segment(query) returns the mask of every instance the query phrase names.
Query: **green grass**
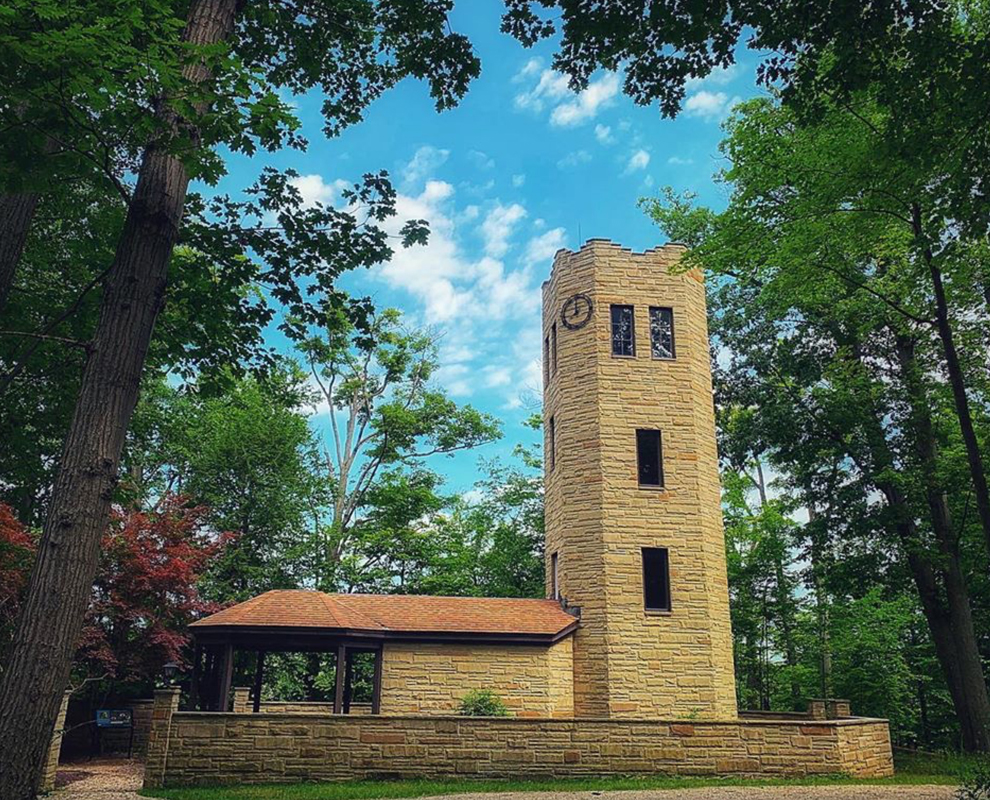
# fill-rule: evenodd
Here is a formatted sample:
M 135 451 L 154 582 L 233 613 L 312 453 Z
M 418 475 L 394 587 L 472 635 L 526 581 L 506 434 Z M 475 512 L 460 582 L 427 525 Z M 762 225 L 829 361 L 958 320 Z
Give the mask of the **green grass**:
M 364 781 L 278 785 L 249 785 L 233 787 L 205 787 L 143 791 L 143 796 L 182 800 L 383 800 L 389 798 L 416 798 L 460 793 L 594 791 L 650 789 L 655 790 L 725 786 L 838 785 L 891 785 L 958 784 L 972 762 L 964 756 L 932 754 L 899 754 L 895 760 L 897 771 L 892 779 L 853 779 L 842 776 L 821 776 L 798 779 L 687 778 L 660 777 L 640 778 L 609 777 L 562 780 L 434 780 Z

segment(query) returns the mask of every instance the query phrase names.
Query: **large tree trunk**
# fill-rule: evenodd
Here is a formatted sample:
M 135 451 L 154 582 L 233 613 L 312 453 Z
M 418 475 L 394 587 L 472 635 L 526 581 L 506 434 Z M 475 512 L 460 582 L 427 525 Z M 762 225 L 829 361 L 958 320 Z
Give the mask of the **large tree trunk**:
M 972 418 L 963 370 L 959 358 L 949 317 L 948 304 L 941 271 L 936 263 L 931 249 L 925 241 L 921 207 L 915 202 L 912 206 L 912 225 L 915 238 L 921 245 L 923 258 L 928 269 L 935 299 L 936 325 L 942 348 L 960 429 L 966 452 L 968 464 L 974 491 L 974 497 L 988 551 L 990 551 L 990 494 L 982 455 Z
M 85 367 L 73 419 L 67 437 L 30 584 L 0 688 L 0 796 L 5 800 L 29 800 L 33 798 L 92 589 L 102 535 L 107 523 L 125 434 L 137 399 L 140 380 L 154 324 L 162 304 L 168 263 L 178 234 L 189 178 L 181 160 L 153 142 L 145 152 L 133 197 L 107 280 L 92 350 Z M 190 10 L 184 39 L 197 44 L 217 43 L 229 36 L 233 25 L 237 0 L 196 0 Z M 185 69 L 188 80 L 204 80 L 208 75 L 203 65 L 193 64 Z M 163 102 L 164 121 L 173 131 L 180 121 Z
M 18 264 L 28 235 L 39 197 L 34 191 L 0 196 L 0 314 L 7 304 Z
M 963 748 L 969 752 L 989 752 L 990 708 L 966 591 L 959 579 L 958 561 L 941 575 L 947 602 L 942 601 L 938 579 L 930 561 L 916 551 L 908 553 L 908 561 L 918 591 L 937 657 L 943 672 L 960 726 Z M 901 525 L 902 540 L 917 542 L 913 524 L 906 522 Z
M 872 402 L 868 414 L 864 417 L 872 467 L 871 479 L 894 513 L 895 528 L 917 588 L 938 660 L 942 669 L 960 725 L 964 748 L 971 752 L 990 752 L 990 707 L 972 617 L 968 593 L 943 494 L 926 492 L 931 522 L 939 550 L 937 562 L 926 550 L 918 531 L 911 505 L 898 483 L 889 477 L 898 471 L 883 423 L 887 412 Z M 908 435 L 912 437 L 916 454 L 933 475 L 936 452 L 930 417 L 927 410 L 923 387 L 912 379 L 917 377 L 915 364 L 902 362 L 908 354 L 899 350 L 895 354 L 911 407 Z M 868 370 L 858 340 L 844 336 L 856 360 L 868 375 Z
M 966 708 L 959 716 L 964 745 L 968 751 L 990 752 L 990 703 L 978 648 L 967 587 L 945 492 L 938 482 L 937 448 L 928 395 L 923 384 L 920 367 L 916 360 L 916 344 L 913 337 L 895 333 L 895 346 L 901 377 L 907 393 L 910 410 L 910 428 L 922 474 L 931 523 L 940 554 L 939 568 L 945 592 L 943 604 L 934 587 L 919 585 L 923 602 L 932 606 L 930 612 L 926 605 L 926 616 L 931 616 L 938 627 L 947 628 L 945 635 L 950 636 L 955 649 L 957 691 Z M 924 577 L 925 584 L 932 579 Z

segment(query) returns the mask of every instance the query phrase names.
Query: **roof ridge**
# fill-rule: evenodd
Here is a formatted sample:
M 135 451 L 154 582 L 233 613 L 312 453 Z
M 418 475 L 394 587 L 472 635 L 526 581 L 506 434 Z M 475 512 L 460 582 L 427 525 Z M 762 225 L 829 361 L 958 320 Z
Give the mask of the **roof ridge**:
M 354 608 L 354 607 L 341 599 L 347 596 L 341 593 L 336 593 L 332 594 L 320 592 L 326 604 L 331 602 L 338 603 L 344 607 L 347 611 L 364 620 L 374 626 L 383 630 L 388 630 L 388 627 L 372 617 L 361 611 Z

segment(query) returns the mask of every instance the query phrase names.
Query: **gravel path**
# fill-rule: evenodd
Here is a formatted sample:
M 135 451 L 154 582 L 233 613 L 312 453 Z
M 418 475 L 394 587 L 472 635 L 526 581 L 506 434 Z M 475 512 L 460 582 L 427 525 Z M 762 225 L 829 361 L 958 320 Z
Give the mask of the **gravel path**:
M 91 761 L 82 761 L 60 765 L 56 780 L 56 791 L 48 797 L 52 800 L 142 800 L 136 791 L 141 788 L 143 777 L 143 763 L 137 760 L 107 759 L 95 759 Z

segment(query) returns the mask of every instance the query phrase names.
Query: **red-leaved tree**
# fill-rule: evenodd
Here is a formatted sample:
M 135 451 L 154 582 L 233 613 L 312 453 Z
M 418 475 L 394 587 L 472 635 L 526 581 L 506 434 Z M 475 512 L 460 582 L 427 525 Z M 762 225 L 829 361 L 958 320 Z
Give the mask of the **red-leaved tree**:
M 16 620 L 21 598 L 26 586 L 35 551 L 35 543 L 26 529 L 19 521 L 8 506 L 0 503 L 0 666 L 2 666 L 2 654 L 6 651 Z
M 75 660 L 76 678 L 103 676 L 128 683 L 151 683 L 167 662 L 175 662 L 184 667 L 189 623 L 220 607 L 201 598 L 197 590 L 198 580 L 234 535 L 213 533 L 205 523 L 206 509 L 188 505 L 181 496 L 166 496 L 153 511 L 128 511 L 116 509 L 102 543 L 101 562 Z M 6 506 L 0 505 L 0 625 L 7 641 L 33 561 L 35 542 Z

